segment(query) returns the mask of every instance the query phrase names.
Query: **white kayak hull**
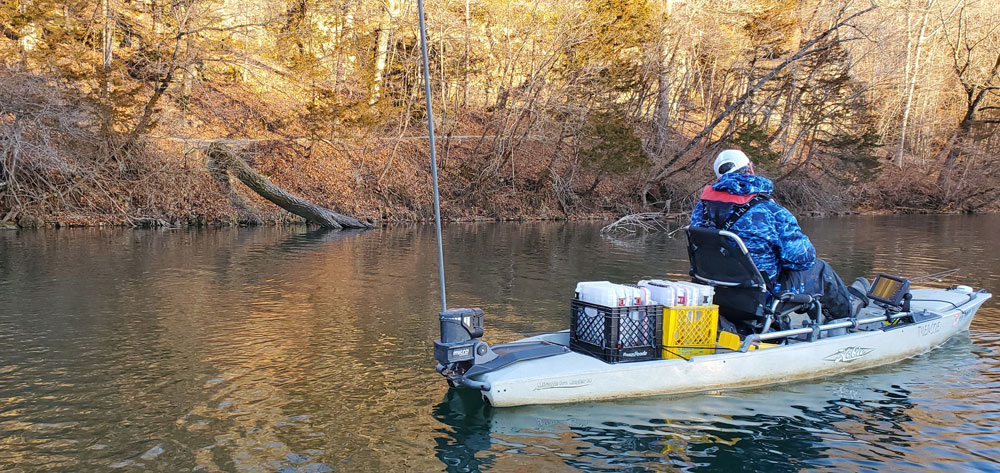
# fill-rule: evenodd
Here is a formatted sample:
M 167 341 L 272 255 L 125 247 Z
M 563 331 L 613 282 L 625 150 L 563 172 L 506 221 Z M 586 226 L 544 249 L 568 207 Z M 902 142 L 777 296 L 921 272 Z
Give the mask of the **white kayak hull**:
M 681 359 L 669 359 L 613 364 L 609 364 L 590 356 L 574 352 L 519 362 L 479 376 L 475 380 L 488 383 L 489 389 L 483 391 L 483 397 L 494 407 L 563 403 L 741 388 L 800 380 L 859 370 L 896 362 L 931 350 L 969 327 L 976 311 L 992 295 L 984 292 L 969 293 L 950 290 L 915 289 L 912 312 L 927 310 L 934 316 L 921 322 L 856 332 L 822 339 L 745 352 L 731 352 Z M 565 331 L 530 338 L 523 341 L 544 340 L 565 345 L 569 344 L 569 333 Z

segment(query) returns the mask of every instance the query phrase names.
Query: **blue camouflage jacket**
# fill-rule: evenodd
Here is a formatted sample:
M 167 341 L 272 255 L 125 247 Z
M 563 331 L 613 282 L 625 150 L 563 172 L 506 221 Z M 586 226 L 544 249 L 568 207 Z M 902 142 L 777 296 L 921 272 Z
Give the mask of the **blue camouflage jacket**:
M 809 239 L 802 231 L 795 218 L 789 211 L 773 201 L 769 200 L 754 205 L 733 224 L 730 230 L 740 236 L 746 245 L 753 260 L 759 271 L 767 277 L 773 286 L 780 271 L 785 268 L 798 271 L 812 269 L 816 255 L 815 249 Z M 706 199 L 710 194 L 738 196 L 749 196 L 759 193 L 770 194 L 773 190 L 773 182 L 763 177 L 749 174 L 729 173 L 723 175 L 710 189 L 726 194 L 713 193 L 707 187 L 702 200 L 694 208 L 691 215 L 691 226 L 703 226 L 703 214 L 708 211 L 712 227 L 716 221 L 722 221 L 729 215 L 735 202 L 743 199 L 735 199 L 727 203 Z

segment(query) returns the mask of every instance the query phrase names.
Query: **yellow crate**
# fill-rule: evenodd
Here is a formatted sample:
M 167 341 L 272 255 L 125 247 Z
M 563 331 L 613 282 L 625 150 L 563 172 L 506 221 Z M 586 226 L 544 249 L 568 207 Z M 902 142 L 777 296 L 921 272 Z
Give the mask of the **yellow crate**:
M 689 358 L 695 356 L 714 354 L 716 346 L 716 338 L 718 323 L 718 305 L 706 305 L 704 306 L 682 306 L 676 307 L 668 306 L 664 308 L 663 349 L 662 354 L 663 358 Z

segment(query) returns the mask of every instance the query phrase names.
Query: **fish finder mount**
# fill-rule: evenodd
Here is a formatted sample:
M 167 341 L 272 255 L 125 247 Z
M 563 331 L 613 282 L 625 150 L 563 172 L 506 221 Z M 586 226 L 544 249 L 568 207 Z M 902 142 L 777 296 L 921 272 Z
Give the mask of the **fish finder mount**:
M 881 273 L 876 276 L 869 289 L 866 296 L 880 306 L 891 312 L 909 312 L 912 296 L 910 292 L 910 281 L 902 277 Z

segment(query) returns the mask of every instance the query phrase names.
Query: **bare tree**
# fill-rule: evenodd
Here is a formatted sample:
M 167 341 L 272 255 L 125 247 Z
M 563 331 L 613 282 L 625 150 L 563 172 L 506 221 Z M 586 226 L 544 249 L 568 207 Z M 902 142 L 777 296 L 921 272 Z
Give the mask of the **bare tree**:
M 711 134 L 717 125 L 727 118 L 742 105 L 765 84 L 774 78 L 787 66 L 809 55 L 825 50 L 835 44 L 852 40 L 849 38 L 838 39 L 820 46 L 816 46 L 828 36 L 849 25 L 852 20 L 877 8 L 876 4 L 840 19 L 833 26 L 820 33 L 800 47 L 796 52 L 771 69 L 768 73 L 749 86 L 745 92 L 717 115 L 711 122 L 692 138 L 665 163 L 658 167 L 649 180 L 649 185 L 668 177 L 677 172 L 672 166 L 705 138 Z
M 954 71 L 964 93 L 964 113 L 938 154 L 936 161 L 941 162 L 941 169 L 936 181 L 946 203 L 951 199 L 951 174 L 974 127 L 978 124 L 997 124 L 997 119 L 981 119 L 980 114 L 984 108 L 989 111 L 996 110 L 998 106 L 987 103 L 991 100 L 997 101 L 1000 84 L 1000 22 L 983 22 L 976 18 L 971 18 L 968 6 L 964 2 L 960 5 L 956 26 L 945 26 L 945 33 L 951 52 Z
M 938 33 L 958 8 L 959 4 L 956 4 L 952 11 L 937 28 L 929 32 L 927 30 L 927 24 L 936 0 L 927 0 L 922 9 L 919 29 L 915 41 L 909 30 L 910 24 L 909 7 L 907 19 L 907 61 L 905 67 L 905 73 L 906 87 L 904 107 L 900 125 L 900 134 L 895 156 L 895 163 L 898 168 L 903 166 L 904 149 L 906 145 L 907 129 L 914 98 L 914 94 L 920 73 L 921 60 L 924 44 Z M 913 59 L 910 63 L 911 49 Z

